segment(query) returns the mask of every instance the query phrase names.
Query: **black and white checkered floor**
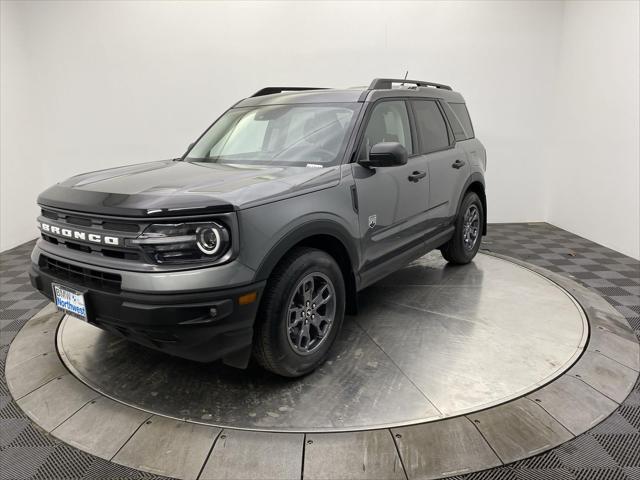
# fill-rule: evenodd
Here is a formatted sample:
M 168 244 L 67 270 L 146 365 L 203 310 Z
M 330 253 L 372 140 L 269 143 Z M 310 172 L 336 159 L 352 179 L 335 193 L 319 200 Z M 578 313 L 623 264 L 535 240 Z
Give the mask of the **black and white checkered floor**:
M 0 255 L 0 479 L 88 479 L 159 478 L 150 474 L 130 469 L 89 455 L 59 441 L 41 431 L 22 413 L 9 394 L 4 376 L 5 362 L 9 345 L 26 321 L 46 305 L 47 301 L 29 285 L 27 270 L 33 241 Z M 570 277 L 595 290 L 624 315 L 640 340 L 640 262 L 547 224 L 501 224 L 489 226 L 490 235 L 483 240 L 483 249 L 514 257 Z M 640 479 L 640 382 L 629 397 L 613 415 L 590 431 L 549 452 L 499 468 L 466 476 L 465 479 L 565 479 L 628 480 Z

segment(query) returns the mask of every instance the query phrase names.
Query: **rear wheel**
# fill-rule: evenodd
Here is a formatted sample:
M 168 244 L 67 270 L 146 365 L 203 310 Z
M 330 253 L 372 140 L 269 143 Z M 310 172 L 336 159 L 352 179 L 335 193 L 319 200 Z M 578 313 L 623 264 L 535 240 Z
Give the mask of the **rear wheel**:
M 261 305 L 254 342 L 254 355 L 259 364 L 268 370 L 281 376 L 292 377 L 301 376 L 314 370 L 324 362 L 332 345 L 340 330 L 344 316 L 345 306 L 345 286 L 340 268 L 333 257 L 322 251 L 309 248 L 295 248 L 276 268 L 269 280 Z
M 469 192 L 465 196 L 460 207 L 460 211 L 456 221 L 454 235 L 446 244 L 441 247 L 441 252 L 444 258 L 449 262 L 453 264 L 467 264 L 474 258 L 480 246 L 481 240 L 482 230 L 484 223 L 484 212 L 482 203 L 477 194 L 473 192 Z

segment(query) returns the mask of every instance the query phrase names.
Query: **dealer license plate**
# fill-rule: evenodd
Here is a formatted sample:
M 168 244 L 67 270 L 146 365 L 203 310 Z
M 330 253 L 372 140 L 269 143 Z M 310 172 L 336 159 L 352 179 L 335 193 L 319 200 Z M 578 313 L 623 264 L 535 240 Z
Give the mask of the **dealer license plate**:
M 88 321 L 85 298 L 83 293 L 62 285 L 53 283 L 52 286 L 55 303 L 58 309 L 75 317 L 85 321 Z

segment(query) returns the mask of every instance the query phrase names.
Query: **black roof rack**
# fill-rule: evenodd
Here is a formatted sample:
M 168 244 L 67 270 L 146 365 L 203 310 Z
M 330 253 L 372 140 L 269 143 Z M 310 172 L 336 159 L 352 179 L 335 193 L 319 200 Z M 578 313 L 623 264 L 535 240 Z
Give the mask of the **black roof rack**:
M 415 85 L 419 87 L 433 87 L 441 89 L 452 90 L 451 86 L 436 83 L 417 80 L 398 79 L 382 78 L 375 78 L 371 83 L 368 88 L 369 90 L 382 89 L 391 89 L 393 83 L 402 84 L 411 84 Z
M 273 94 L 289 91 L 297 91 L 318 90 L 322 90 L 327 88 L 325 87 L 265 87 L 255 93 L 250 97 L 256 97 Z

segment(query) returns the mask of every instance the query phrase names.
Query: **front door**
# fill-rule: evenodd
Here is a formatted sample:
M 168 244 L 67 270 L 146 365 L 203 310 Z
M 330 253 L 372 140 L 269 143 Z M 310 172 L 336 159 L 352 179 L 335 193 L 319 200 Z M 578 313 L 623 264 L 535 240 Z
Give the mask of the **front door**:
M 423 242 L 429 194 L 429 185 L 426 159 L 415 155 L 416 150 L 414 138 L 412 134 L 406 102 L 402 100 L 384 100 L 375 104 L 368 121 L 358 152 L 358 159 L 365 158 L 373 145 L 382 142 L 399 142 L 406 148 L 409 155 L 408 164 L 401 166 L 373 168 L 367 168 L 356 163 L 352 165 L 357 192 L 363 263 L 362 267 L 363 279 L 370 271 L 369 280 L 382 276 L 395 268 L 395 258 L 401 261 L 400 254 L 420 247 Z

